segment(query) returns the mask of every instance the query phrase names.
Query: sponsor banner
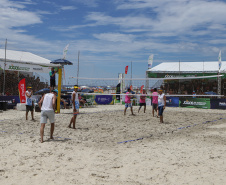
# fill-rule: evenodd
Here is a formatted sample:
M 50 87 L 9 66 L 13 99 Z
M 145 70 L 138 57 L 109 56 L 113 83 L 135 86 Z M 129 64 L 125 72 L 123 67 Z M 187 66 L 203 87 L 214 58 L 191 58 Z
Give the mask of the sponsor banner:
M 26 79 L 25 78 L 21 80 L 18 85 L 19 95 L 21 104 L 22 103 L 26 103 L 26 99 L 25 95 L 26 91 Z
M 179 100 L 180 104 L 179 102 L 180 107 L 195 108 L 211 109 L 210 108 L 210 99 L 208 98 L 179 98 Z
M 36 72 L 49 73 L 49 72 L 51 69 L 52 68 L 47 66 L 41 65 L 36 65 L 19 63 L 7 62 L 6 63 L 5 70 L 16 71 L 32 72 Z M 0 61 L 0 64 L 1 68 L 5 68 L 2 66 L 4 66 L 4 62 L 2 61 Z
M 212 109 L 226 109 L 226 99 L 212 99 L 210 100 L 211 108 Z
M 13 109 L 16 105 L 17 103 L 21 103 L 20 102 L 19 96 L 0 96 L 0 102 L 7 102 L 8 104 L 7 109 Z
M 96 95 L 95 98 L 95 103 L 97 104 L 104 105 L 109 104 L 113 104 L 114 103 L 113 99 L 114 101 L 113 96 L 114 95 Z
M 166 106 L 169 107 L 179 107 L 179 97 L 166 97 Z

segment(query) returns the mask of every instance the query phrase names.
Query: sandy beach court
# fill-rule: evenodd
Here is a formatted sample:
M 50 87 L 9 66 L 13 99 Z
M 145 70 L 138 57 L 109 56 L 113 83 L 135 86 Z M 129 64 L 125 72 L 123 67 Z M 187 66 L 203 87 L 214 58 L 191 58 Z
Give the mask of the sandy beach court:
M 124 105 L 105 105 L 92 108 L 82 108 L 77 119 L 76 130 L 67 128 L 71 117 L 72 110 L 61 110 L 61 113 L 56 115 L 56 123 L 54 135 L 54 140 L 49 140 L 49 134 L 50 124 L 47 124 L 45 130 L 44 143 L 40 143 L 40 113 L 34 113 L 36 121 L 31 121 L 30 112 L 28 121 L 25 120 L 25 112 L 10 110 L 0 113 L 0 180 L 1 184 L 14 185 L 26 185 L 31 184 L 36 185 L 45 184 L 56 185 L 81 184 L 88 185 L 92 184 L 103 185 L 148 185 L 152 184 L 177 185 L 185 184 L 222 185 L 226 184 L 226 115 L 224 110 L 214 110 L 179 108 L 171 108 L 167 107 L 164 113 L 164 124 L 160 124 L 158 119 L 151 114 L 151 107 L 147 107 L 146 113 L 143 113 L 143 108 L 138 115 L 138 107 L 134 107 L 134 112 L 137 116 L 131 116 L 129 108 L 125 117 L 123 114 Z

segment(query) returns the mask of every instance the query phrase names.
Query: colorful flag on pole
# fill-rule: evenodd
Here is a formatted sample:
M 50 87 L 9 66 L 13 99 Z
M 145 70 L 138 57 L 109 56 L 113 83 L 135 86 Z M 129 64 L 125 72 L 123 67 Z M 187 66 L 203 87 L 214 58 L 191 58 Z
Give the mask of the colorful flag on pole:
M 148 61 L 148 69 L 151 69 L 152 68 L 153 60 L 153 54 L 149 56 Z
M 130 90 L 133 91 L 133 87 L 134 86 L 130 85 Z
M 221 50 L 220 50 L 218 59 L 219 71 L 220 71 L 222 63 L 221 60 Z
M 20 99 L 20 103 L 26 103 L 26 99 L 25 95 L 26 91 L 26 83 L 25 78 L 21 80 L 18 85 L 19 95 Z
M 143 92 L 144 84 L 143 86 L 142 84 L 140 91 L 141 95 Z
M 125 74 L 127 74 L 128 70 L 128 66 L 126 66 L 125 69 Z
M 63 59 L 67 58 L 66 57 L 67 52 L 68 50 L 69 44 L 67 45 L 66 46 L 63 51 Z

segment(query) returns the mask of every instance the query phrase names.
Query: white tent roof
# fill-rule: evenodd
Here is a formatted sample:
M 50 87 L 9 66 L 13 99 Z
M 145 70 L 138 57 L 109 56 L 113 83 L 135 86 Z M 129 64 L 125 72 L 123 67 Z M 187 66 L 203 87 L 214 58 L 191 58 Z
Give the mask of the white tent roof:
M 218 71 L 218 61 L 213 61 L 215 62 L 165 62 L 160 64 L 156 66 L 151 69 L 147 70 L 153 73 L 180 73 L 178 72 L 185 73 L 204 73 L 202 72 L 209 73 L 217 73 Z M 222 61 L 221 72 L 226 73 L 226 61 Z
M 51 66 L 56 67 L 61 65 L 52 64 L 50 63 L 51 61 L 47 59 L 31 53 L 29 52 L 18 51 L 10 50 L 6 50 L 6 61 L 11 62 L 27 64 L 42 65 L 48 66 L 51 67 Z M 4 62 L 5 60 L 5 49 L 0 49 L 0 61 Z

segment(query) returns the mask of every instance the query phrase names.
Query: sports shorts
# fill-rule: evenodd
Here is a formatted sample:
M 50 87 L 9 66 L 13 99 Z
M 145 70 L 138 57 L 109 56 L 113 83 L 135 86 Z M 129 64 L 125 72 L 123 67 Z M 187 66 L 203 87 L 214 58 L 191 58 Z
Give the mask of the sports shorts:
M 130 103 L 125 103 L 125 107 L 128 108 L 128 107 L 132 107 L 132 104 Z
M 157 109 L 158 105 L 159 104 L 155 104 L 153 103 L 152 105 L 153 109 Z
M 159 116 L 162 116 L 163 112 L 164 111 L 163 106 L 159 106 L 158 108 L 159 112 Z
M 56 86 L 55 79 L 50 79 L 50 87 L 55 87 Z
M 32 111 L 31 112 L 35 109 L 34 108 L 32 105 L 26 105 L 26 112 Z
M 146 103 L 139 103 L 140 106 L 146 106 Z
M 54 110 L 42 110 L 41 112 L 41 116 L 40 123 L 47 123 L 47 119 L 49 119 L 50 123 L 54 123 L 55 121 L 55 115 Z

